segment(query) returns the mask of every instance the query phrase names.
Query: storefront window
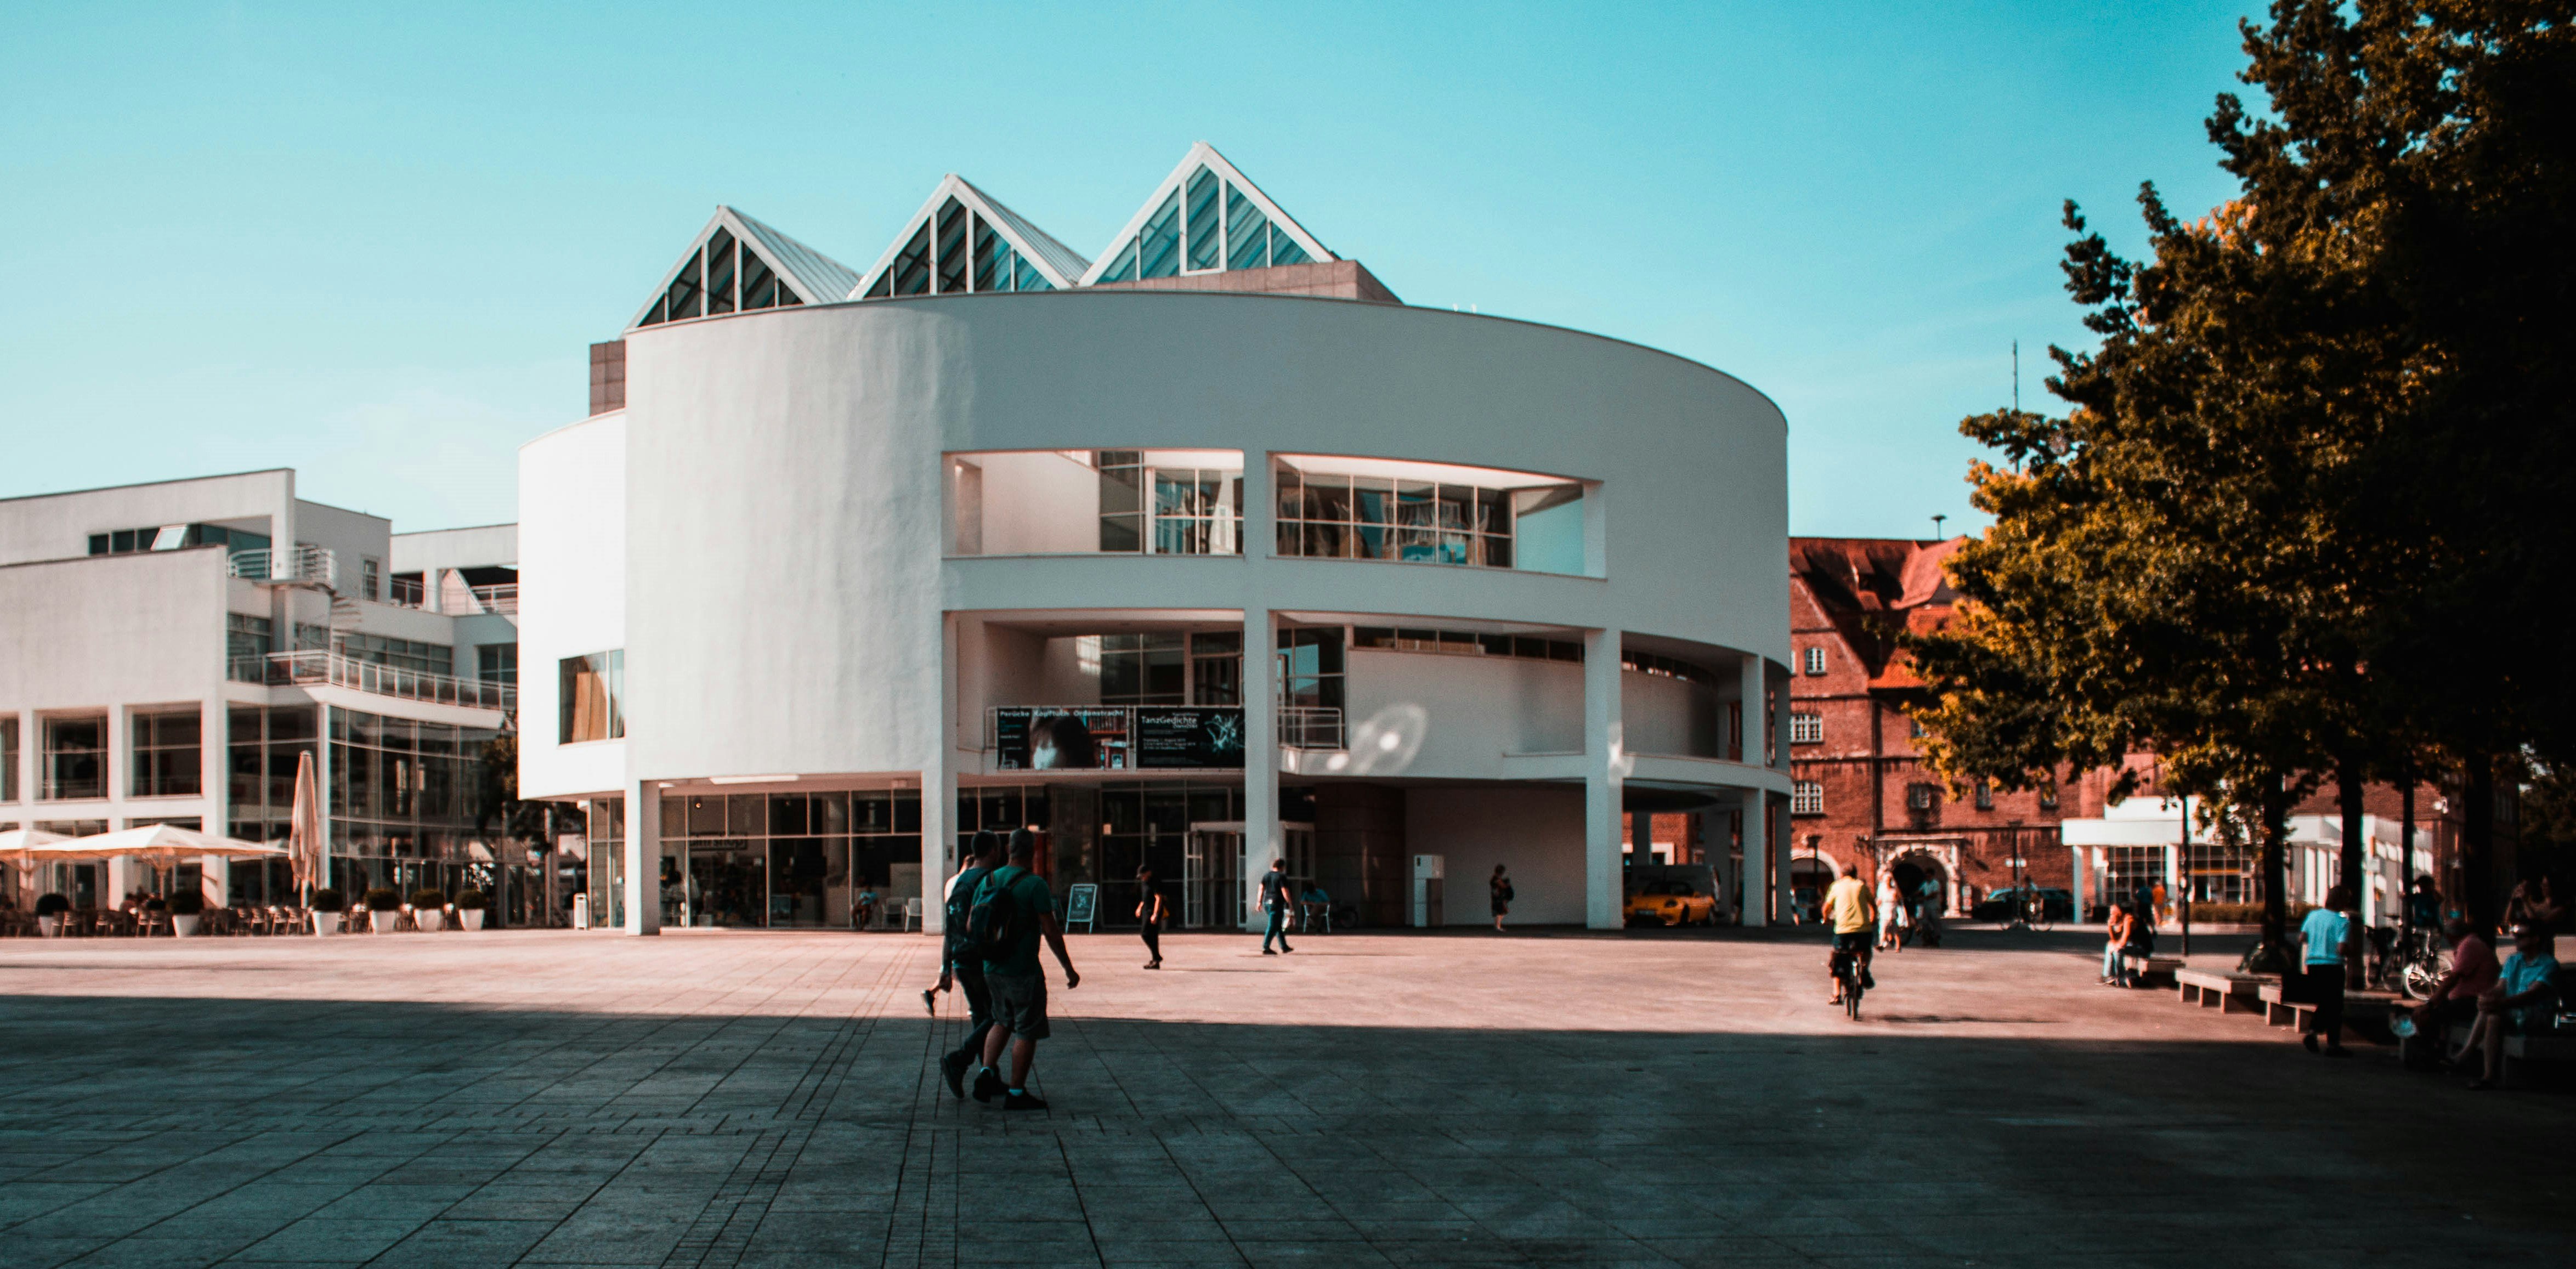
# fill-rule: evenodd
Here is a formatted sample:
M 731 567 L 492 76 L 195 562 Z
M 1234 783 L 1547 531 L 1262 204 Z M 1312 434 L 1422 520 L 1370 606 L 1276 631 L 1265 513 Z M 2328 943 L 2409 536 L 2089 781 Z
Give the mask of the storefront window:
M 666 795 L 661 803 L 661 834 L 666 865 L 665 913 L 673 922 L 705 927 L 846 928 L 901 910 L 905 899 L 921 896 L 920 803 L 916 790 L 818 792 L 814 793 Z

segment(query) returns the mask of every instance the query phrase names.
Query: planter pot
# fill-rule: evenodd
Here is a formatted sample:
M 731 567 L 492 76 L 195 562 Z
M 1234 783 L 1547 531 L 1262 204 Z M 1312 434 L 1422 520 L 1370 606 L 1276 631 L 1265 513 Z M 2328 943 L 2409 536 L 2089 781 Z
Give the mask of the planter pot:
M 415 911 L 414 915 L 419 931 L 426 933 L 436 933 L 443 927 L 443 911 L 436 909 L 421 909 Z
M 37 920 L 41 937 L 60 937 L 61 918 L 57 916 L 39 916 Z
M 471 932 L 480 930 L 483 925 L 485 914 L 483 909 L 468 909 L 460 912 L 459 917 L 463 930 Z
M 173 934 L 177 937 L 187 937 L 195 935 L 202 919 L 201 915 L 173 915 L 171 919 Z
M 388 934 L 394 931 L 400 915 L 397 911 L 371 911 L 369 915 L 373 932 L 379 934 Z
M 315 936 L 331 936 L 339 933 L 344 914 L 336 912 L 316 912 L 312 914 Z

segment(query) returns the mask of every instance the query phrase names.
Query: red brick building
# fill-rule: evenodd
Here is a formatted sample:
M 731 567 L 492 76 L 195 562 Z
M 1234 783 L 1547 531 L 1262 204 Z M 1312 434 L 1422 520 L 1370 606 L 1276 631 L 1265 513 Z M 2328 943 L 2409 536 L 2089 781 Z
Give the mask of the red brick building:
M 1901 631 L 1931 629 L 1948 618 L 1957 600 L 1940 567 L 1963 539 L 1928 541 L 1893 539 L 1793 538 L 1790 544 L 1792 656 L 1791 719 L 1793 870 L 1801 887 L 1854 861 L 1872 878 L 1881 867 L 1895 868 L 1901 881 L 1934 880 L 1958 911 L 1977 895 L 2012 884 L 2017 873 L 2042 886 L 2069 887 L 2073 881 L 2070 855 L 2060 844 L 2058 825 L 2063 817 L 2099 814 L 2101 780 L 2071 781 L 2056 789 L 2014 793 L 1983 788 L 1955 800 L 1918 755 L 1919 732 L 1910 713 L 1927 699 L 1896 643 Z
M 1938 628 L 1958 602 L 1941 564 L 1964 540 L 1793 538 L 1790 542 L 1792 666 L 1791 698 L 1793 884 L 1813 886 L 1848 862 L 1857 862 L 1867 878 L 1890 866 L 1909 884 L 1921 876 L 1939 882 L 1955 913 L 1983 894 L 2023 878 L 2042 886 L 2085 890 L 2088 904 L 2101 898 L 2103 864 L 2095 858 L 2081 879 L 2059 833 L 2062 820 L 2101 816 L 2114 772 L 2061 773 L 2057 788 L 2015 793 L 1980 788 L 1956 799 L 1921 759 L 1912 711 L 1929 699 L 1897 645 L 1898 633 Z M 2472 884 L 2508 889 L 2515 808 L 2508 784 L 2497 803 L 2498 856 L 2481 879 L 2468 876 L 2459 852 L 2463 793 L 2454 780 L 2420 785 L 2413 803 L 2415 871 L 2431 871 L 2454 901 Z M 2253 897 L 2251 857 L 2216 858 L 2204 847 L 2191 859 L 2175 859 L 2170 876 L 2210 899 Z M 2401 792 L 2391 785 L 2367 789 L 2365 813 L 2387 826 L 2403 818 Z M 2330 784 L 2294 810 L 2294 819 L 2340 815 Z M 2340 830 L 2315 822 L 2303 827 L 2321 851 Z M 2301 898 L 2302 859 L 2291 860 L 2293 899 Z M 2144 793 L 2154 794 L 2151 755 L 2130 759 L 2150 771 Z M 2226 886 L 2221 875 L 2241 874 L 2244 884 Z

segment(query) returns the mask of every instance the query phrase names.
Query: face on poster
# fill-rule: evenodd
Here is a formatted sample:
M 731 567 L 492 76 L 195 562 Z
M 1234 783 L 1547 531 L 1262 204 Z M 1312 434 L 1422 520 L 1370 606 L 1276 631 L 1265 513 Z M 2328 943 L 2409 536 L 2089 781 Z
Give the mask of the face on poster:
M 1127 710 L 1115 708 L 1084 709 L 1004 708 L 996 711 L 997 761 L 1002 770 L 1118 770 L 1128 768 Z

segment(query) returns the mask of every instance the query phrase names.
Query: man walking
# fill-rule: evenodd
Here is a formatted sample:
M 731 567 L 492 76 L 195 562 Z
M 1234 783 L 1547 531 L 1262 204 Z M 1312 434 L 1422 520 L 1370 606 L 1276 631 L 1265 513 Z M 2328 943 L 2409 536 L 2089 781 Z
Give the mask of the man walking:
M 1266 955 L 1294 951 L 1287 942 L 1286 923 L 1293 902 L 1289 880 L 1285 871 L 1284 857 L 1273 858 L 1270 868 L 1260 880 L 1260 903 L 1266 914 L 1266 926 L 1261 951 Z M 1274 937 L 1279 945 L 1275 953 L 1271 945 Z
M 1031 871 L 1037 839 L 1027 829 L 1016 829 L 1010 834 L 1006 864 L 983 879 L 968 919 L 983 959 L 982 967 L 991 999 L 993 1023 L 985 1036 L 981 1069 L 977 1071 L 972 1091 L 979 1103 L 1007 1089 L 1004 1110 L 1045 1110 L 1048 1103 L 1026 1091 L 1037 1042 L 1049 1035 L 1045 980 L 1037 952 L 1042 936 L 1065 973 L 1068 991 L 1078 986 L 1080 976 L 1069 961 L 1049 886 Z M 1006 1086 L 996 1069 L 1007 1043 L 1011 1056 L 1010 1078 Z
M 967 867 L 953 877 L 944 901 L 943 963 L 938 985 L 923 992 L 925 1003 L 935 1013 L 934 992 L 962 988 L 968 1002 L 970 1029 L 962 1045 L 941 1057 L 943 1079 L 959 1099 L 965 1098 L 964 1075 L 983 1053 L 984 1041 L 992 1023 L 990 998 L 981 958 L 969 953 L 969 912 L 984 879 L 1003 863 L 1002 838 L 989 831 L 979 831 L 973 839 Z

